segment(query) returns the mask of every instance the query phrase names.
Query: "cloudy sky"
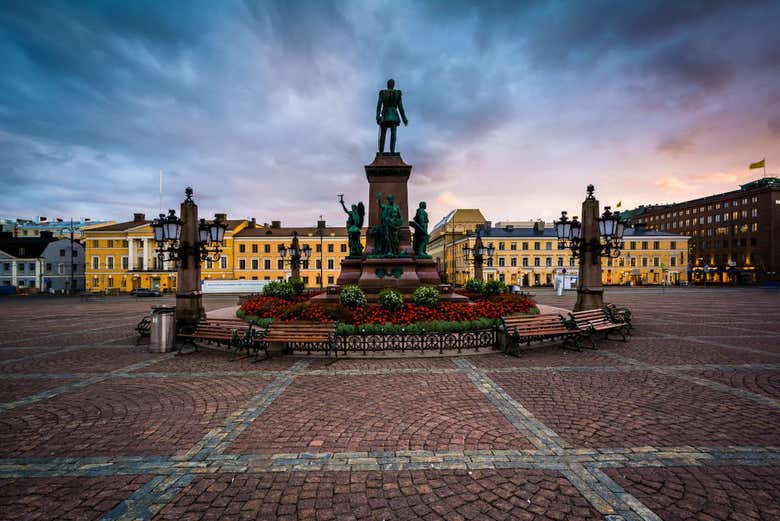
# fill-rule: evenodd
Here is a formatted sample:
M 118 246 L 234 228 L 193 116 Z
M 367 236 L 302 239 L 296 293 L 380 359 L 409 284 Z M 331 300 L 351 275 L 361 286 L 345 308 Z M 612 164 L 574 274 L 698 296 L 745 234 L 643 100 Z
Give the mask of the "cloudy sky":
M 780 173 L 780 1 L 656 1 L 481 2 L 265 1 L 2 1 L 0 9 L 0 217 L 51 216 L 126 219 L 135 211 L 158 213 L 159 170 L 164 170 L 164 208 L 173 207 L 182 199 L 184 186 L 193 185 L 203 215 L 225 210 L 230 215 L 306 226 L 322 215 L 331 222 L 344 219 L 335 195 L 342 192 L 348 201 L 368 198 L 363 165 L 371 162 L 376 149 L 375 107 L 377 92 L 391 76 L 402 90 L 410 126 L 399 128 L 399 150 L 413 167 L 409 205 L 425 198 L 434 221 L 455 207 L 480 207 L 490 220 L 556 217 L 561 209 L 576 210 L 588 183 L 594 183 L 602 203 L 640 204 L 676 201 L 728 190 L 763 173 L 746 166 L 766 156 L 769 173 Z

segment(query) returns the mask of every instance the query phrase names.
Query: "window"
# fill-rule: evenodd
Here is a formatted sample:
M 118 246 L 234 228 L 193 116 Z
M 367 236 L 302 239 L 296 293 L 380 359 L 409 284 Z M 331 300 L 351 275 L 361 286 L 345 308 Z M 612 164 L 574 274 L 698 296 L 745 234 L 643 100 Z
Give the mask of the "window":
M 754 208 L 752 209 L 751 210 L 751 217 L 757 217 L 758 213 L 758 209 Z
M 677 259 L 675 256 L 671 256 L 673 257 L 670 257 L 670 266 L 672 267 L 676 267 L 677 265 Z
M 97 248 L 99 247 L 99 241 L 97 240 L 93 240 L 92 243 L 92 247 Z
M 51 272 L 52 268 L 52 264 L 50 263 L 46 263 L 46 270 L 47 272 Z
M 659 267 L 660 265 L 660 258 L 658 257 L 653 257 L 653 266 L 655 267 Z
M 321 253 L 322 251 L 322 245 L 320 244 L 316 244 L 315 250 L 317 253 Z
M 113 248 L 114 246 L 114 241 L 112 240 L 107 240 L 107 247 L 109 248 Z
M 346 253 L 347 251 L 347 245 L 346 243 L 342 243 L 340 246 L 340 252 L 342 253 Z
M 126 240 L 122 240 L 122 246 L 123 248 L 127 248 L 128 246 L 128 241 Z
M 334 251 L 334 245 L 331 243 L 327 245 L 327 252 L 329 253 L 333 253 Z
M 328 284 L 334 284 L 334 277 L 333 275 L 329 275 L 328 278 Z
M 510 260 L 510 266 L 513 267 L 517 267 L 517 257 L 511 257 Z
M 516 242 L 512 242 L 511 244 L 510 242 L 510 250 L 515 251 L 517 250 L 517 244 Z
M 553 263 L 552 261 L 552 257 L 546 257 L 545 262 L 546 267 L 552 267 Z
M 503 242 L 498 242 L 498 250 L 501 251 L 505 250 L 505 243 Z
M 498 266 L 501 267 L 505 267 L 505 258 L 503 257 L 499 257 L 498 260 Z
M 65 267 L 64 263 L 59 263 L 57 272 L 61 275 L 65 273 Z
M 575 266 L 575 257 L 573 256 L 569 258 L 569 266 L 571 267 Z
M 636 249 L 636 241 L 630 241 L 629 246 L 630 249 L 632 250 Z
M 301 261 L 301 265 L 302 269 L 307 270 L 309 269 L 309 260 L 305 259 L 302 259 Z
M 635 257 L 631 257 L 630 260 L 630 266 L 632 267 L 636 267 L 637 265 L 637 258 Z
M 522 250 L 528 250 L 529 248 L 529 243 L 527 242 L 523 242 L 522 245 Z
M 254 258 L 252 259 L 251 260 L 251 264 L 252 270 L 258 270 L 259 268 L 259 259 Z M 253 249 L 256 249 L 256 246 L 258 245 L 253 245 Z
M 213 260 L 211 257 L 207 257 L 206 262 L 206 269 L 213 269 Z
M 564 265 L 564 258 L 562 257 L 558 257 L 557 260 L 557 266 L 559 267 L 563 267 Z
M 271 260 L 269 259 L 264 259 L 264 269 L 266 270 L 270 270 L 271 268 Z
M 660 242 L 658 241 L 654 241 L 653 244 L 653 249 L 660 249 Z
M 64 257 L 65 255 L 65 249 L 60 249 L 59 251 L 59 255 L 60 257 Z
M 96 269 L 95 270 L 99 269 L 99 257 L 95 256 L 94 256 L 92 258 L 92 269 Z
M 752 223 L 751 226 L 751 231 L 756 232 L 758 231 L 758 223 Z
M 334 269 L 334 259 L 330 258 L 328 259 L 327 260 L 327 269 L 332 270 Z
M 245 270 L 246 268 L 246 260 L 244 259 L 239 259 L 238 269 L 241 270 Z
M 220 258 L 220 262 L 221 270 L 222 268 L 224 270 L 228 268 L 228 258 L 224 256 Z
M 644 250 L 648 249 L 648 241 L 642 241 L 642 249 Z
M 3 265 L 3 269 L 6 271 L 11 271 L 11 264 L 9 263 L 4 263 Z
M 244 244 L 240 244 L 239 247 L 239 252 L 241 253 L 245 253 L 246 251 L 246 245 Z
M 528 267 L 529 265 L 529 260 L 527 257 L 523 257 L 522 260 L 522 266 L 524 267 Z
M 676 248 L 676 241 L 670 241 L 670 248 L 671 250 L 675 250 Z
M 545 247 L 546 250 L 552 250 L 552 242 L 546 242 Z
M 541 265 L 541 261 L 540 257 L 534 257 L 534 266 L 536 267 L 540 267 Z
M 308 276 L 303 276 L 302 279 L 303 283 L 308 286 L 309 282 L 309 278 Z
M 123 256 L 122 258 L 121 256 L 121 265 L 123 270 L 127 270 L 129 265 L 129 260 L 127 256 Z
M 279 270 L 283 270 L 284 268 L 284 260 L 282 259 L 277 259 L 277 269 Z
M 319 269 L 318 270 L 322 268 L 322 260 L 320 259 L 316 259 L 315 264 L 315 269 Z
M 541 243 L 539 242 L 534 242 L 534 250 L 540 250 Z
M 264 252 L 266 253 L 270 253 L 271 251 L 271 249 L 270 244 L 265 244 L 264 247 Z
M 106 265 L 107 269 L 114 269 L 114 258 L 113 256 L 109 256 L 107 257 L 106 258 Z
M 253 244 L 252 243 L 251 248 L 252 253 L 258 253 L 258 244 Z
M 648 258 L 646 257 L 642 257 L 642 267 L 648 267 L 649 263 L 648 262 Z

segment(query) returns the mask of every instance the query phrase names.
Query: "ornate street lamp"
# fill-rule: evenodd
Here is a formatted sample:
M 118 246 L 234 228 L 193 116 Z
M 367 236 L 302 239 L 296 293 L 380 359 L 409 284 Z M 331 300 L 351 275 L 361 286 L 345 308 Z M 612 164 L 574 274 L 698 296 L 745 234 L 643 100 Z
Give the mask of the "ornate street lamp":
M 475 278 L 479 280 L 483 280 L 483 265 L 485 258 L 492 258 L 495 252 L 493 243 L 489 243 L 486 247 L 484 244 L 481 237 L 481 228 L 477 228 L 477 233 L 474 247 L 469 247 L 467 242 L 463 249 L 465 260 L 467 264 L 471 261 L 474 263 Z M 473 255 L 473 259 L 469 258 Z
M 289 261 L 291 269 L 291 279 L 300 279 L 300 264 L 301 260 L 308 260 L 311 255 L 311 247 L 307 244 L 300 248 L 297 231 L 293 231 L 293 239 L 291 244 L 288 248 L 283 244 L 279 246 L 279 250 L 280 257 L 284 260 L 289 253 Z
M 582 207 L 583 222 L 579 222 L 576 216 L 570 221 L 565 210 L 561 212 L 561 218 L 554 223 L 560 249 L 569 248 L 579 264 L 578 290 L 578 299 L 574 310 L 591 309 L 603 306 L 603 290 L 601 282 L 601 257 L 618 258 L 624 245 L 623 239 L 625 224 L 618 212 L 612 212 L 609 206 L 605 207 L 602 216 L 598 216 L 598 202 L 593 195 L 594 189 L 593 185 L 588 185 L 586 198 Z
M 158 245 L 157 250 L 158 258 L 162 261 L 180 262 L 182 268 L 186 269 L 188 265 L 188 258 L 192 253 L 197 267 L 211 255 L 214 260 L 218 260 L 222 251 L 220 247 L 224 245 L 224 235 L 227 225 L 220 215 L 216 215 L 212 223 L 200 218 L 197 228 L 196 240 L 191 243 L 181 240 L 182 228 L 186 223 L 177 217 L 174 210 L 170 208 L 168 216 L 161 214 L 151 224 L 155 240 Z M 185 192 L 186 196 L 185 204 L 192 201 L 192 188 L 187 188 Z

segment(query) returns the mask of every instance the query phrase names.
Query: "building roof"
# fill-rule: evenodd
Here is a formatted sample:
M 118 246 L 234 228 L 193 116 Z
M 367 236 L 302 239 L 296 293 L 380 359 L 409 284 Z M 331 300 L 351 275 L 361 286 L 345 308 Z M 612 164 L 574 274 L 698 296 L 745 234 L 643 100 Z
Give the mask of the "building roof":
M 20 237 L 6 238 L 4 237 L 0 239 L 0 250 L 16 258 L 36 258 L 41 257 L 43 252 L 50 243 L 59 239 L 40 237 Z
M 481 232 L 483 239 L 492 238 L 539 238 L 558 239 L 554 227 L 545 227 L 543 230 L 532 227 L 503 228 L 493 227 Z M 685 237 L 684 235 L 658 231 L 642 227 L 626 228 L 624 234 L 624 238 L 633 237 Z M 470 232 L 469 235 L 472 236 L 475 234 Z
M 443 227 L 447 224 L 451 222 L 486 222 L 486 220 L 479 209 L 454 209 L 446 215 L 432 228 L 431 233 Z
M 152 222 L 149 220 L 135 220 L 127 222 L 117 223 L 102 226 L 92 227 L 88 230 L 90 231 L 102 232 L 107 231 L 124 231 L 146 225 L 150 224 Z
M 291 237 L 296 231 L 299 237 L 318 236 L 320 228 L 315 226 L 293 227 L 281 227 L 259 226 L 254 228 L 248 227 L 235 234 L 234 238 L 280 237 Z M 347 231 L 345 227 L 324 227 L 324 237 L 333 235 L 347 237 Z

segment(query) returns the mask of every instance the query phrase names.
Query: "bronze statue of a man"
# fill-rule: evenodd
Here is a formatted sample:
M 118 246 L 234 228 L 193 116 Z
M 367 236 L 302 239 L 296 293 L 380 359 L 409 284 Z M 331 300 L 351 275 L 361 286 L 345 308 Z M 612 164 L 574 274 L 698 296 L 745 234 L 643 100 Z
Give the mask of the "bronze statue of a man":
M 402 91 L 394 89 L 395 82 L 392 78 L 387 81 L 387 89 L 379 91 L 376 113 L 376 120 L 379 127 L 379 141 L 378 148 L 380 153 L 384 154 L 386 132 L 388 128 L 391 130 L 390 153 L 395 155 L 396 133 L 396 129 L 402 120 L 405 127 L 408 123 L 404 110 L 402 102 Z

